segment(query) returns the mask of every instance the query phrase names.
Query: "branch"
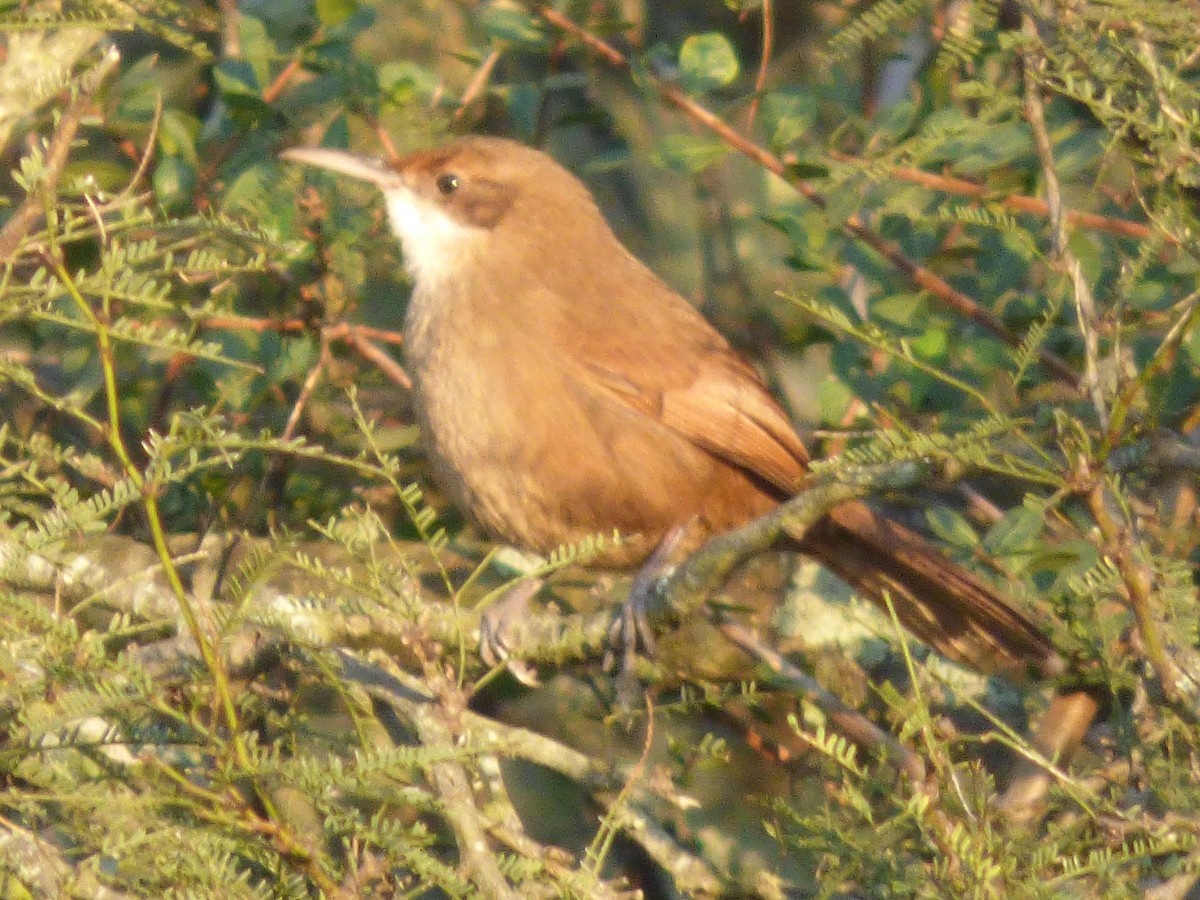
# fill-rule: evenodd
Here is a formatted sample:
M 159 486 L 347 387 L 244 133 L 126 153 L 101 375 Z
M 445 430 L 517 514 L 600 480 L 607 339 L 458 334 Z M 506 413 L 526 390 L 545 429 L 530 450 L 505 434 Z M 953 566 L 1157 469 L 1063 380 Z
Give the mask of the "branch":
M 965 179 L 903 166 L 894 166 L 887 169 L 887 176 L 944 193 L 964 196 L 978 200 L 989 200 L 993 194 L 987 187 Z M 1064 213 L 1067 223 L 1090 230 L 1105 232 L 1128 238 L 1148 240 L 1154 233 L 1150 225 L 1120 218 L 1065 208 Z M 1034 197 L 1010 194 L 994 200 L 1001 206 L 1014 212 L 1029 213 L 1049 218 L 1052 212 L 1047 201 Z M 829 157 L 845 164 L 865 166 L 871 163 L 867 160 L 830 149 Z M 1178 244 L 1178 239 L 1172 235 L 1165 235 L 1168 242 Z
M 914 283 L 960 314 L 1015 348 L 1021 345 L 1021 337 L 1009 330 L 998 317 L 929 269 L 906 256 L 899 247 L 870 228 L 858 214 L 852 214 L 841 226 L 847 233 L 877 252 Z M 717 115 L 690 98 L 679 89 L 649 74 L 644 74 L 663 101 L 676 107 L 694 122 L 713 132 L 727 144 L 760 166 L 784 180 L 813 205 L 822 210 L 828 208 L 825 198 L 807 182 L 794 176 L 781 159 L 740 134 Z M 611 65 L 627 69 L 631 67 L 628 58 L 613 46 L 557 11 L 545 6 L 534 6 L 535 13 L 552 26 L 573 36 Z M 1047 350 L 1039 348 L 1036 353 L 1042 365 L 1053 376 L 1073 387 L 1079 384 L 1079 377 L 1064 360 Z
M 454 832 L 460 857 L 468 875 L 485 897 L 501 900 L 517 900 L 517 895 L 500 868 L 497 856 L 492 850 L 484 823 L 484 816 L 475 799 L 472 788 L 472 780 L 462 762 L 453 758 L 453 750 L 460 745 L 459 728 L 455 727 L 456 711 L 466 703 L 457 685 L 447 684 L 443 676 L 435 686 L 440 693 L 449 695 L 434 703 L 408 703 L 408 718 L 415 728 L 420 745 L 427 750 L 441 748 L 448 752 L 446 758 L 427 765 L 428 774 L 438 792 L 441 809 Z M 426 674 L 431 675 L 434 667 L 426 666 Z
M 903 461 L 896 463 L 862 468 L 850 474 L 843 473 L 842 480 L 811 480 L 800 493 L 767 514 L 740 528 L 713 537 L 679 566 L 660 580 L 648 602 L 646 610 L 647 621 L 657 629 L 668 627 L 701 612 L 708 598 L 744 560 L 773 548 L 784 535 L 798 541 L 833 508 L 841 503 L 875 493 L 910 488 L 920 480 L 924 467 L 914 462 Z
M 773 546 L 784 534 L 796 539 L 837 504 L 875 492 L 909 488 L 924 474 L 919 463 L 903 462 L 863 468 L 839 480 L 814 478 L 805 490 L 764 517 L 734 531 L 713 538 L 657 583 L 647 605 L 647 621 L 660 632 L 703 610 L 708 597 L 741 562 Z M 302 633 L 309 647 L 375 649 L 409 658 L 415 640 L 422 638 L 452 646 L 479 642 L 479 614 L 424 592 L 406 598 L 413 615 L 397 615 L 395 608 L 361 604 L 352 613 L 330 608 L 316 609 L 305 598 L 304 589 L 264 583 L 246 603 L 244 614 L 252 627 L 269 630 L 282 624 L 290 633 Z M 26 552 L 17 542 L 0 540 L 0 577 L 13 587 L 57 593 L 67 602 L 101 606 L 140 619 L 174 619 L 178 611 L 172 589 L 154 574 L 162 570 L 142 545 L 129 538 L 105 536 L 84 550 L 39 555 Z M 544 612 L 526 617 L 504 634 L 505 650 L 510 658 L 536 665 L 600 659 L 608 648 L 614 612 L 603 608 L 589 614 Z M 176 546 L 187 546 L 188 555 L 175 557 L 175 563 L 214 564 L 233 539 L 211 536 L 197 549 L 194 540 L 179 535 Z M 333 587 L 350 589 L 331 578 Z
M 1109 415 L 1099 370 L 1100 349 L 1097 311 L 1091 287 L 1084 276 L 1081 263 L 1070 247 L 1065 214 L 1054 159 L 1052 142 L 1047 129 L 1040 89 L 1034 74 L 1042 60 L 1040 53 L 1028 48 L 1022 53 L 1025 94 L 1024 102 L 1026 118 L 1030 125 L 1045 184 L 1051 228 L 1052 256 L 1057 268 L 1069 277 L 1073 286 L 1078 325 L 1084 340 L 1085 354 L 1085 374 L 1083 386 L 1089 394 L 1100 422 L 1104 428 L 1108 427 Z M 1022 15 L 1024 35 L 1035 47 L 1038 35 L 1032 16 L 1027 12 Z
M 685 896 L 718 894 L 722 879 L 708 862 L 684 849 L 659 823 L 658 819 L 644 810 L 648 799 L 641 783 L 633 788 L 634 798 L 626 796 L 617 801 L 626 785 L 623 775 L 600 760 L 534 731 L 500 722 L 464 709 L 460 715 L 467 741 L 498 755 L 523 760 L 545 768 L 577 783 L 589 792 L 604 809 L 612 814 L 621 830 L 674 878 L 677 889 Z M 372 697 L 397 708 L 406 720 L 414 714 L 418 705 L 429 705 L 431 699 L 415 690 L 415 685 L 405 683 L 350 653 L 340 652 L 344 676 L 364 686 Z M 673 795 L 664 789 L 663 778 L 650 781 L 658 797 L 681 809 L 696 802 L 689 798 Z M 771 896 L 770 892 L 762 891 L 760 895 Z
M 80 79 L 75 95 L 61 118 L 57 129 L 47 148 L 43 168 L 41 190 L 31 189 L 22 203 L 0 230 L 0 265 L 11 263 L 14 254 L 32 226 L 45 213 L 47 198 L 53 197 L 81 121 L 98 89 L 120 62 L 120 54 L 115 46 L 110 46 L 101 59 Z
M 855 743 L 876 752 L 881 747 L 891 759 L 898 760 L 900 769 L 916 785 L 923 783 L 926 776 L 925 764 L 921 757 L 903 744 L 892 734 L 880 728 L 863 715 L 848 707 L 835 695 L 772 648 L 766 646 L 747 628 L 728 620 L 723 620 L 718 627 L 725 637 L 767 666 L 772 674 L 771 681 L 775 686 L 806 699 L 825 712 L 834 728 Z
M 1103 539 L 1104 550 L 1111 559 L 1123 582 L 1147 659 L 1154 670 L 1165 696 L 1173 703 L 1181 699 L 1182 694 L 1189 694 L 1194 702 L 1198 686 L 1186 677 L 1170 656 L 1163 641 L 1154 607 L 1153 576 L 1148 567 L 1136 557 L 1136 549 L 1129 523 L 1117 519 L 1109 509 L 1107 491 L 1103 481 L 1099 481 L 1087 494 L 1086 501 Z

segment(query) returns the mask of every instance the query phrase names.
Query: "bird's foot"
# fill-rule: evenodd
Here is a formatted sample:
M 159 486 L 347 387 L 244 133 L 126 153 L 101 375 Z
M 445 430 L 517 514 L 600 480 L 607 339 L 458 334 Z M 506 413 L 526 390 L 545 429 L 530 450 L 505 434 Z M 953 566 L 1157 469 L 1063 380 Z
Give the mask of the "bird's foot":
M 655 635 L 649 616 L 658 600 L 659 588 L 663 578 L 672 569 L 672 557 L 687 530 L 685 526 L 677 526 L 668 532 L 636 575 L 627 598 L 609 630 L 610 647 L 621 650 L 622 658 L 621 672 L 625 677 L 631 676 L 639 646 L 648 656 L 655 653 Z M 612 668 L 613 654 L 611 649 L 604 657 L 605 670 Z
M 544 584 L 541 578 L 525 578 L 507 589 L 498 600 L 482 613 L 480 621 L 480 657 L 489 666 L 505 665 L 519 682 L 534 687 L 538 682 L 536 670 L 524 662 L 511 656 L 510 649 L 514 644 L 519 645 L 522 623 L 527 619 L 531 600 Z

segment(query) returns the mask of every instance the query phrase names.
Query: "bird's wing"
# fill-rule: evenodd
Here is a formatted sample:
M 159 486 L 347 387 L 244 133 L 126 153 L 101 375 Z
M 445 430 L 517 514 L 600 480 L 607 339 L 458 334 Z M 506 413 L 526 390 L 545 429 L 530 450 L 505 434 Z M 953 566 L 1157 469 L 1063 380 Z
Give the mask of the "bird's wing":
M 525 271 L 537 271 L 535 288 L 545 300 L 534 303 L 525 290 L 523 309 L 542 308 L 554 310 L 553 324 L 546 330 L 556 339 L 541 351 L 555 355 L 579 389 L 644 414 L 719 459 L 747 471 L 789 495 L 801 484 L 809 456 L 787 417 L 754 370 L 693 306 L 663 283 L 609 235 L 608 242 L 589 253 L 571 255 L 552 268 L 530 262 Z
M 635 375 L 626 374 L 601 359 L 592 358 L 582 364 L 587 371 L 581 374 L 596 390 L 638 412 L 657 418 L 661 424 L 722 460 L 750 472 L 790 495 L 801 483 L 809 456 L 782 408 L 774 400 L 754 370 L 727 346 L 710 347 L 695 370 L 685 372 L 669 364 L 631 367 Z

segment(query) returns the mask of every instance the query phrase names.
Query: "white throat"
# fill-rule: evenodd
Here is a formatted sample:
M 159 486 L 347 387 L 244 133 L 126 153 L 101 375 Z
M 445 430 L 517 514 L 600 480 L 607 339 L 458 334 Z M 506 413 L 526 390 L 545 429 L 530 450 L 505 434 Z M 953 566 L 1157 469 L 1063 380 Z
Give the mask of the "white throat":
M 403 186 L 385 192 L 385 202 L 392 228 L 401 244 L 406 268 L 418 284 L 427 286 L 461 270 L 473 245 L 483 234 L 482 230 L 454 220 L 436 205 L 425 200 Z

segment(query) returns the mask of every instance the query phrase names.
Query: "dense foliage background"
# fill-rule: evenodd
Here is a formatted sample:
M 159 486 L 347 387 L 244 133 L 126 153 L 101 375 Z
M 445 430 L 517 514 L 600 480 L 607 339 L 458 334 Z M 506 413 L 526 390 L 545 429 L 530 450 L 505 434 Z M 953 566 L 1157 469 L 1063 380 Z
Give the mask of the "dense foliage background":
M 129 1 L 0 1 L 0 147 L 6 202 L 0 220 L 0 896 L 761 896 L 1190 896 L 1199 878 L 1196 431 L 1200 393 L 1196 213 L 1200 176 L 1200 14 L 1194 4 L 1136 0 L 568 3 L 317 0 Z M 758 593 L 757 626 L 794 668 L 758 669 L 699 616 L 636 670 L 644 695 L 602 667 L 608 618 L 628 582 L 570 566 L 587 545 L 538 561 L 489 546 L 428 488 L 407 405 L 399 330 L 409 286 L 372 189 L 280 163 L 278 151 L 302 143 L 399 154 L 465 131 L 508 135 L 546 149 L 588 181 L 620 236 L 759 364 L 813 439 L 823 484 L 917 459 L 934 475 L 886 500 L 1046 624 L 1105 709 L 1069 767 L 1043 758 L 1026 739 L 1054 687 L 989 683 L 929 655 L 811 566 L 800 567 L 786 596 Z M 478 656 L 478 611 L 530 571 L 552 577 L 552 599 L 513 648 L 525 685 Z M 846 740 L 795 665 L 917 752 L 923 775 Z M 1018 757 L 1050 786 L 1032 810 L 1003 813 L 994 797 Z

